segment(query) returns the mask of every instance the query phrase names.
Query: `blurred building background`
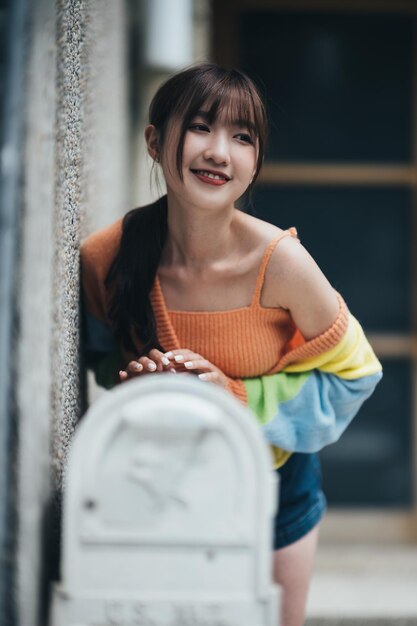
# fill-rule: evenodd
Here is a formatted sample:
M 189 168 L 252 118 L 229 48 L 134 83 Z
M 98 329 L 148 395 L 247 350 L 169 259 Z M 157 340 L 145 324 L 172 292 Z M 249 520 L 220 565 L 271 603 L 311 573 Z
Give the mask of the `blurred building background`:
M 382 383 L 339 443 L 323 451 L 324 481 L 331 509 L 322 531 L 322 545 L 335 549 L 323 563 L 333 577 L 347 567 L 356 577 L 364 562 L 351 561 L 357 549 L 368 561 L 378 555 L 378 567 L 385 572 L 397 562 L 415 585 L 417 571 L 401 558 L 415 554 L 417 539 L 417 442 L 416 367 L 417 351 L 416 200 L 417 178 L 417 6 L 414 0 L 27 0 L 0 0 L 1 197 L 0 201 L 0 625 L 43 626 L 46 622 L 48 582 L 56 567 L 57 521 L 65 458 L 73 430 L 85 406 L 84 375 L 80 357 L 78 249 L 81 238 L 158 193 L 158 184 L 150 185 L 151 170 L 142 141 L 147 105 L 156 86 L 173 71 L 195 61 L 211 60 L 248 71 L 265 92 L 271 116 L 271 139 L 266 166 L 254 197 L 255 215 L 284 227 L 295 225 L 304 243 L 365 328 L 386 372 Z M 377 585 L 377 593 L 389 599 L 396 574 L 392 571 L 389 594 Z
M 386 512 L 394 534 L 394 511 L 397 537 L 416 539 L 415 431 L 416 409 L 414 402 L 416 309 L 415 233 L 417 144 L 416 127 L 416 2 L 342 1 L 220 1 L 213 4 L 213 56 L 217 62 L 239 66 L 257 79 L 268 95 L 272 126 L 268 159 L 254 201 L 257 216 L 282 226 L 296 225 L 301 239 L 367 331 L 385 369 L 384 381 L 340 442 L 322 453 L 327 494 L 334 508 L 352 507 L 362 514 Z M 374 524 L 371 536 L 387 532 L 386 524 Z

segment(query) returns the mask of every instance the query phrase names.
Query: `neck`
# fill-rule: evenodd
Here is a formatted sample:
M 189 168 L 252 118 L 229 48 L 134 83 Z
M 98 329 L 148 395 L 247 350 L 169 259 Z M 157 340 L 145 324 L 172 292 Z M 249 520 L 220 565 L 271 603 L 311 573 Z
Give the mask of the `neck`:
M 190 269 L 200 270 L 211 265 L 217 261 L 225 258 L 225 251 L 230 251 L 233 240 L 233 234 L 232 223 L 236 210 L 233 206 L 219 210 L 204 209 L 200 207 L 183 203 L 172 197 L 168 190 L 168 238 L 162 257 L 162 263 L 169 265 L 181 265 Z

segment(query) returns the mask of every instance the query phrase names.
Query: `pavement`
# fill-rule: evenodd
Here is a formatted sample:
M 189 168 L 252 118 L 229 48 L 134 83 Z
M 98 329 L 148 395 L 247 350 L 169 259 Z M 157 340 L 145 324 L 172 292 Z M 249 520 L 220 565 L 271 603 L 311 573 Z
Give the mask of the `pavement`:
M 343 545 L 333 544 L 323 544 L 319 546 L 314 574 L 310 591 L 307 613 L 308 618 L 306 626 L 385 626 L 417 626 L 417 544 L 380 544 L 370 545 L 349 543 Z

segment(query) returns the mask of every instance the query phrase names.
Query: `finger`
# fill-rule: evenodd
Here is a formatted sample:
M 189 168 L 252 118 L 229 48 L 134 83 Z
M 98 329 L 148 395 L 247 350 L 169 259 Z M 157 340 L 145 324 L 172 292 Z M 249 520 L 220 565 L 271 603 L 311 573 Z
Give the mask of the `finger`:
M 144 368 L 142 364 L 139 361 L 133 360 L 128 363 L 128 364 L 126 368 L 126 372 L 128 376 L 134 376 L 138 375 L 142 372 Z
M 204 382 L 210 382 L 215 384 L 219 386 L 224 389 L 228 388 L 227 387 L 227 378 L 219 371 L 212 372 L 206 372 L 198 374 L 198 378 Z
M 217 372 L 206 372 L 198 374 L 198 378 L 204 382 L 209 382 L 216 383 L 220 382 L 218 380 L 219 376 L 218 376 Z
M 120 370 L 119 373 L 119 378 L 122 382 L 128 379 L 128 373 L 126 371 L 122 370 Z
M 157 364 L 151 359 L 146 356 L 145 356 L 138 358 L 138 362 L 142 367 L 144 372 L 153 372 L 157 371 Z
M 164 356 L 170 360 L 171 362 L 180 363 L 197 358 L 202 358 L 200 355 L 188 349 L 179 349 L 170 351 L 165 353 Z
M 198 371 L 202 373 L 205 372 L 214 372 L 215 370 L 214 366 L 210 362 L 205 359 L 200 358 L 200 359 L 196 358 L 194 359 L 188 360 L 184 362 L 184 367 L 189 371 Z
M 148 353 L 149 360 L 150 358 L 157 366 L 157 370 L 159 371 L 163 371 L 168 367 L 166 366 L 170 366 L 170 361 L 162 352 L 155 348 Z

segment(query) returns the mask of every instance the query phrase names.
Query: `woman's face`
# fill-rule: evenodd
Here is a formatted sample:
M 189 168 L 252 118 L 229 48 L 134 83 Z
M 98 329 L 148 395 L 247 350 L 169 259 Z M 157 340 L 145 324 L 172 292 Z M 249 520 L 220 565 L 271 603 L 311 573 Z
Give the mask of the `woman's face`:
M 256 170 L 257 150 L 256 136 L 246 124 L 237 120 L 230 122 L 221 115 L 215 120 L 210 122 L 206 111 L 202 110 L 193 118 L 185 135 L 182 166 L 183 180 L 179 177 L 176 165 L 176 148 L 179 138 L 179 128 L 173 123 L 168 130 L 161 161 L 169 193 L 174 194 L 177 200 L 210 209 L 233 207 L 235 202 L 246 191 Z

